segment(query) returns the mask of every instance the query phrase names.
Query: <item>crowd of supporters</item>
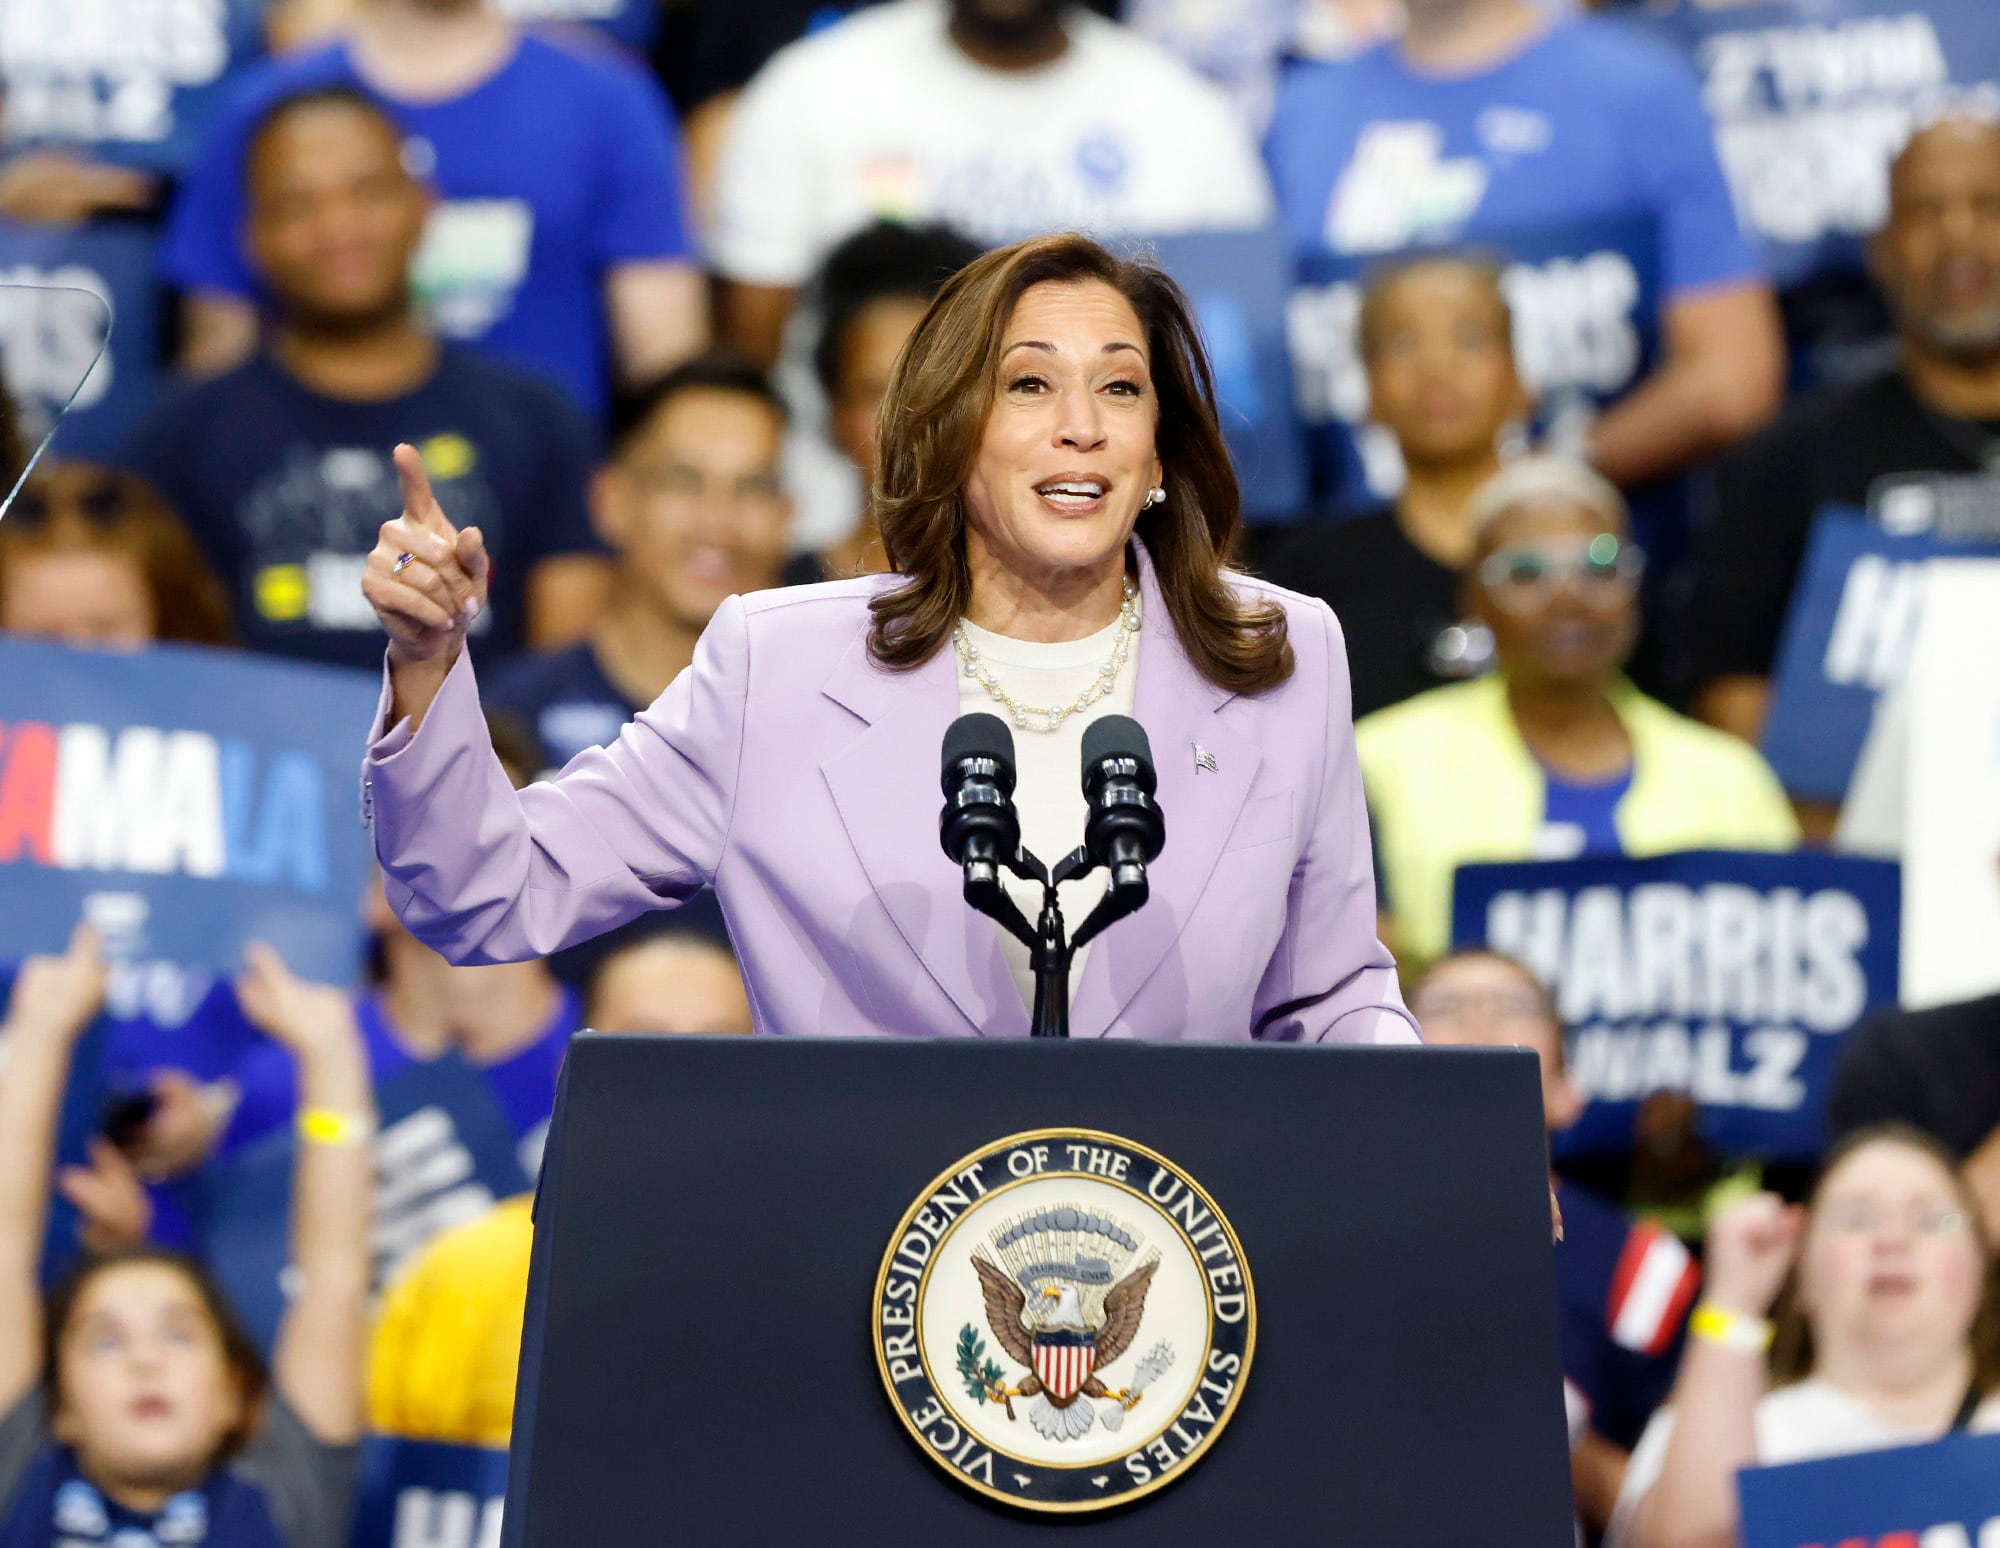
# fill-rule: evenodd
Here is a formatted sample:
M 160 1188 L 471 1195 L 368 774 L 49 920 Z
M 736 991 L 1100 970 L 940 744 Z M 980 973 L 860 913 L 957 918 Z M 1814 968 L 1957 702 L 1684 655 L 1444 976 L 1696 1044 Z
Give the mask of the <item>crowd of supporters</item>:
M 1305 484 L 1291 508 L 1253 510 L 1236 562 L 1329 603 L 1344 626 L 1385 938 L 1430 1041 L 1536 1048 L 1552 1136 L 1579 1120 L 1558 1005 L 1532 971 L 1453 936 L 1453 876 L 1468 862 L 1789 850 L 1830 840 L 1840 801 L 1787 788 L 1759 750 L 1816 520 L 1837 506 L 1887 532 L 2000 544 L 2000 48 L 1971 49 L 1960 0 L 1917 0 L 1851 36 L 1813 0 L 1769 0 L 1764 26 L 1850 53 L 1849 98 L 1803 99 L 1701 0 L 856 0 L 237 0 L 160 19 L 145 1 L 7 0 L 0 33 L 0 497 L 73 397 L 77 406 L 0 521 L 0 634 L 99 648 L 177 642 L 375 671 L 384 642 L 358 583 L 379 526 L 399 508 L 392 444 L 413 443 L 453 524 L 478 527 L 495 569 L 489 608 L 470 625 L 498 750 L 522 784 L 609 740 L 681 672 L 725 597 L 886 568 L 867 506 L 878 408 L 899 350 L 943 280 L 985 246 L 1065 227 L 1144 244 L 1204 235 L 1273 240 L 1286 256 L 1297 423 L 1277 409 Z M 133 1102 L 73 1166 L 53 1163 L 69 1061 L 105 1004 L 99 936 L 18 965 L 0 1034 L 0 1542 L 200 1542 L 343 1545 L 364 1431 L 487 1447 L 507 1441 L 537 1172 L 564 1048 L 575 1030 L 749 1032 L 752 1017 L 718 912 L 703 902 L 547 962 L 454 968 L 400 928 L 377 883 L 362 900 L 372 960 L 354 984 L 307 984 L 265 949 L 198 1011 L 234 1028 L 227 1067 L 182 1068 L 128 1032 Z M 1578 1528 L 1590 1542 L 1681 1548 L 1733 1541 L 1735 1469 L 1999 1427 L 2000 999 L 1884 1013 L 1847 1036 L 1819 1167 L 1690 1171 L 1654 1195 L 1634 1180 L 1695 1130 L 1690 1103 L 1668 1090 L 1620 1166 L 1555 1178 L 1567 1229 L 1558 1257 Z M 151 358 L 117 360 L 143 394 L 115 399 L 44 349 L 50 276 L 83 274 L 99 237 L 143 244 Z M 505 1133 L 507 1185 L 409 1190 L 382 1103 L 399 1076 L 461 1066 Z M 289 1300 L 248 1326 L 193 1250 L 221 1178 L 279 1145 L 289 1181 Z M 1764 162 L 1789 152 L 1842 193 L 1776 212 Z M 1782 136 L 1852 108 L 1821 163 Z

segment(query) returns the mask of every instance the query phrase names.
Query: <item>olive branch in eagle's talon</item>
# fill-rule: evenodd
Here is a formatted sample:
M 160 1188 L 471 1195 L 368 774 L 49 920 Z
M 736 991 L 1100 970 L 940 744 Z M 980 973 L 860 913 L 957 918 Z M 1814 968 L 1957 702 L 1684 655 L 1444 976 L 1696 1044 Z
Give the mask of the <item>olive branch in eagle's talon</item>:
M 965 1382 L 968 1395 L 981 1402 L 994 1401 L 1003 1405 L 1010 1420 L 1015 1417 L 1011 1399 L 1016 1393 L 1004 1384 L 1004 1370 L 986 1356 L 985 1342 L 978 1338 L 974 1326 L 968 1322 L 962 1330 L 956 1348 L 958 1373 Z

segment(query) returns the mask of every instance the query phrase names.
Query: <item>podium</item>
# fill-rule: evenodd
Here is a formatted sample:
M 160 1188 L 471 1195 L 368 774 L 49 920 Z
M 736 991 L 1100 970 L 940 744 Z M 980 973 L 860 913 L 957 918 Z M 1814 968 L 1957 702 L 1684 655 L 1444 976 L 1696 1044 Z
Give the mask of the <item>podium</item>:
M 1306 1543 L 1391 1548 L 1565 1548 L 1573 1536 L 1539 1075 L 1533 1054 L 1510 1051 L 1071 1042 L 584 1036 L 568 1055 L 541 1178 L 503 1544 L 904 1542 L 1133 1544 Z M 1050 1171 L 1096 1167 L 1101 1178 L 1035 1176 L 1037 1144 Z M 924 1375 L 910 1355 L 928 1324 Z

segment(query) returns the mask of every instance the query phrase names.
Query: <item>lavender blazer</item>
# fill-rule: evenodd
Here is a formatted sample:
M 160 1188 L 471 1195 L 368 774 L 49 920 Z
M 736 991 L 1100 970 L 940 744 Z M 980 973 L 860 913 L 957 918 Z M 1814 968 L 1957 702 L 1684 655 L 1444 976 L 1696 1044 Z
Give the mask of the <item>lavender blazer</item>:
M 387 725 L 387 685 L 364 766 L 362 800 L 393 908 L 413 932 L 455 963 L 491 963 L 547 954 L 714 885 L 739 953 L 758 1031 L 783 1034 L 1027 1036 L 1029 1012 L 1001 954 L 995 923 L 963 902 L 961 877 L 936 838 L 942 732 L 959 713 L 956 657 L 947 649 L 907 674 L 880 669 L 866 652 L 867 604 L 881 577 L 731 597 L 713 618 L 688 669 L 607 748 L 582 752 L 557 778 L 516 793 L 489 747 L 468 652 L 455 664 L 418 733 Z M 1325 605 L 1251 579 L 1233 581 L 1286 607 L 1298 669 L 1283 685 L 1256 696 L 1237 696 L 1203 679 L 1181 651 L 1144 550 L 1135 713 L 1155 753 L 1167 835 L 1146 906 L 1095 942 L 1073 995 L 1073 1037 L 1416 1042 L 1387 950 L 1377 942 L 1369 833 L 1355 754 L 1343 638 Z M 1211 754 L 1215 769 L 1196 768 L 1197 746 Z

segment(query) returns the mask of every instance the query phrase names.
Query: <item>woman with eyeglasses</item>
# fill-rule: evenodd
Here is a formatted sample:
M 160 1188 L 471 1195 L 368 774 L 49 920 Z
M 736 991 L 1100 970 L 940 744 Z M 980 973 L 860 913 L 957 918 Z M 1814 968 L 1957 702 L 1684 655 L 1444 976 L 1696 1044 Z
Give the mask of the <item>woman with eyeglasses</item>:
M 1690 1320 L 1690 1337 L 1670 1404 L 1655 1416 L 1633 1454 L 1606 1542 L 1613 1548 L 1724 1548 L 1738 1540 L 1736 1471 L 1932 1440 L 1955 1431 L 2000 1431 L 2000 1314 L 1977 1208 L 1948 1151 L 1928 1136 L 1901 1125 L 1859 1130 L 1831 1152 L 1806 1207 L 1787 1206 L 1770 1193 L 1745 1198 L 1717 1213 L 1708 1231 L 1705 1296 Z
M 1464 582 L 1467 612 L 1492 630 L 1496 671 L 1488 677 L 1438 688 L 1364 718 L 1356 727 L 1358 754 L 1374 825 L 1385 934 L 1408 972 L 1418 970 L 1448 946 L 1452 877 L 1461 863 L 1591 855 L 1650 855 L 1695 848 L 1780 849 L 1797 844 L 1798 828 L 1779 784 L 1755 750 L 1679 715 L 1637 691 L 1621 671 L 1638 637 L 1641 554 L 1630 542 L 1625 502 L 1608 482 L 1580 463 L 1542 455 L 1513 464 L 1484 485 L 1469 510 L 1476 546 Z

